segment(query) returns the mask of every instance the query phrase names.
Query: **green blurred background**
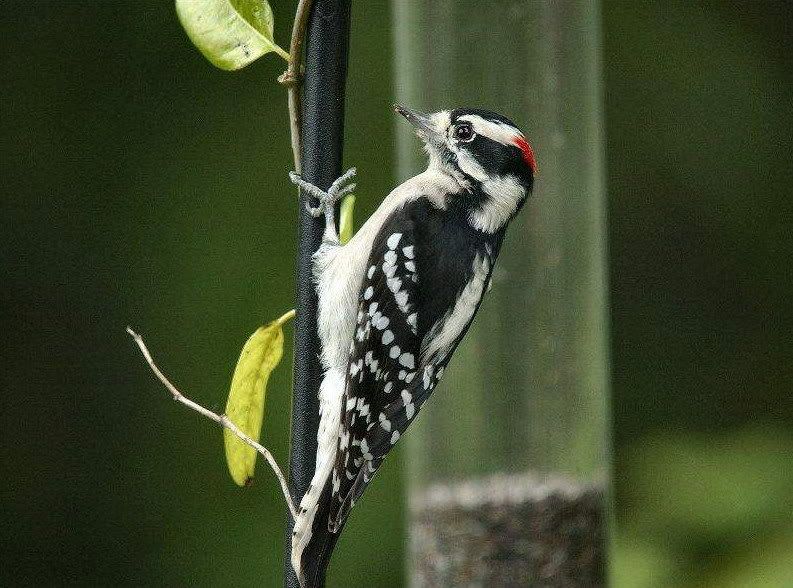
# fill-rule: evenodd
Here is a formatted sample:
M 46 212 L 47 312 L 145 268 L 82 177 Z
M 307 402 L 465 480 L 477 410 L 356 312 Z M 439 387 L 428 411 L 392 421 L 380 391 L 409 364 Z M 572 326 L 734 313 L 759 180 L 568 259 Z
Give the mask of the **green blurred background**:
M 167 398 L 123 330 L 130 323 L 144 335 L 164 370 L 196 400 L 221 410 L 237 354 L 249 332 L 292 306 L 296 206 L 286 175 L 291 166 L 284 92 L 274 81 L 285 65 L 273 55 L 234 75 L 213 69 L 185 38 L 169 1 L 32 3 L 10 0 L 0 4 L 0 181 L 2 185 L 2 397 L 2 585 L 114 585 L 279 586 L 284 510 L 277 483 L 261 465 L 253 488 L 237 489 L 226 472 L 220 430 Z M 793 256 L 791 135 L 793 131 L 793 11 L 789 3 L 603 1 L 616 514 L 614 574 L 618 586 L 793 586 L 793 406 L 791 392 Z M 394 183 L 394 141 L 391 16 L 387 2 L 354 3 L 345 160 L 360 169 L 359 218 L 365 218 Z M 402 584 L 404 547 L 401 455 L 390 459 L 352 518 L 329 576 L 332 586 L 394 586 Z M 271 381 L 263 441 L 285 462 L 291 370 L 286 360 Z M 286 45 L 295 2 L 274 1 L 277 40 Z

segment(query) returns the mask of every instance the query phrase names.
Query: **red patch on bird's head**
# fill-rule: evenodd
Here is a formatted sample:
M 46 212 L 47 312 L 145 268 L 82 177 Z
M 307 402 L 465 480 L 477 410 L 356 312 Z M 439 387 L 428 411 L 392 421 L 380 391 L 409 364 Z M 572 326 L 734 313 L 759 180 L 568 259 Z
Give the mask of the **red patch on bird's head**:
M 522 152 L 524 161 L 525 161 L 532 171 L 532 175 L 537 173 L 537 165 L 534 153 L 531 147 L 522 135 L 515 138 L 514 143 Z

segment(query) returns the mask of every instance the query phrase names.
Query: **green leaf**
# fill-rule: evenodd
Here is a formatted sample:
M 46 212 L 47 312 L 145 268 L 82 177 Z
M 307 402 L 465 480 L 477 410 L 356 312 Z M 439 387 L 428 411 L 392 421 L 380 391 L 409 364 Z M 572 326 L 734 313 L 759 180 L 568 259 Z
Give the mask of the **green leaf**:
M 355 196 L 351 193 L 343 199 L 340 209 L 340 220 L 339 224 L 340 228 L 339 233 L 341 243 L 345 244 L 353 237 Z
M 224 70 L 236 70 L 242 68 L 268 52 L 275 52 L 288 61 L 290 55 L 274 42 L 273 31 L 274 20 L 272 10 L 267 0 L 175 0 L 176 12 L 181 23 L 193 43 L 212 64 Z
M 282 326 L 287 318 L 282 318 L 259 328 L 252 334 L 243 347 L 233 375 L 225 413 L 234 424 L 252 439 L 259 440 L 264 414 L 267 383 L 271 372 L 279 363 L 283 354 L 283 333 Z M 246 486 L 253 475 L 257 453 L 254 449 L 243 442 L 231 431 L 224 429 L 225 451 L 230 474 L 234 481 L 241 486 Z

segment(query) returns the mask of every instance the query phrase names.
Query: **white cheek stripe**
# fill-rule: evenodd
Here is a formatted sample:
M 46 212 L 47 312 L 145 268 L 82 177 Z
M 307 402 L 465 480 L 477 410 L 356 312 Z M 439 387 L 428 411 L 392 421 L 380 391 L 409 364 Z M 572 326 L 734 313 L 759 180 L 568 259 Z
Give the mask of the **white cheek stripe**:
M 473 227 L 486 233 L 492 233 L 503 227 L 516 212 L 518 204 L 526 195 L 525 189 L 514 176 L 510 175 L 503 177 L 489 176 L 478 162 L 464 151 L 458 151 L 458 164 L 463 171 L 480 182 L 483 191 L 490 197 L 483 202 L 481 207 L 470 211 L 469 220 Z
M 452 149 L 457 157 L 457 164 L 462 171 L 466 174 L 480 182 L 485 182 L 491 177 L 474 156 L 465 150 L 453 146 Z
M 513 175 L 500 178 L 493 178 L 482 182 L 482 189 L 491 197 L 483 203 L 481 208 L 473 210 L 469 215 L 469 221 L 473 227 L 486 233 L 493 233 L 505 226 L 511 217 L 515 214 L 518 204 L 526 195 L 525 190 Z
M 520 131 L 514 127 L 501 122 L 488 120 L 476 115 L 464 115 L 458 120 L 463 120 L 471 123 L 475 132 L 488 138 L 505 145 L 509 145 L 514 144 L 516 139 L 525 137 Z

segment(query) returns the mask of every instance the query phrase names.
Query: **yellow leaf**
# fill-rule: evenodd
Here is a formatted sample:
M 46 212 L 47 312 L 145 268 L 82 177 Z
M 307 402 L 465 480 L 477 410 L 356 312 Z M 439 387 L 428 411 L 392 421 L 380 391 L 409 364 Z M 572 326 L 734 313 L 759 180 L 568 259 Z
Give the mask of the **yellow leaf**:
M 273 12 L 267 0 L 176 0 L 175 5 L 178 18 L 191 41 L 213 65 L 225 70 L 238 70 L 267 53 L 274 52 L 286 60 L 290 59 L 288 53 L 275 43 L 273 36 Z
M 257 329 L 246 342 L 242 350 L 233 375 L 225 415 L 246 434 L 254 440 L 259 441 L 264 414 L 267 382 L 271 373 L 281 360 L 283 353 L 283 335 L 282 324 L 292 316 L 288 313 L 280 319 Z M 247 485 L 253 475 L 257 452 L 238 438 L 235 434 L 228 430 L 224 430 L 225 451 L 230 474 L 236 483 L 241 486 Z

